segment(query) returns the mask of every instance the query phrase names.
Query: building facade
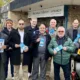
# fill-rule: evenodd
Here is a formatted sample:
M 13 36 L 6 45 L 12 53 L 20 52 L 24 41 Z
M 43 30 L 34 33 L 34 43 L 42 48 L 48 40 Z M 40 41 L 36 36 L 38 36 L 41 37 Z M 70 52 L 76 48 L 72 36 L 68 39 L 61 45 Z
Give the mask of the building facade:
M 56 19 L 58 24 L 56 25 L 59 26 L 64 26 L 66 28 L 70 27 L 72 23 L 73 20 L 75 19 L 79 19 L 80 22 L 80 3 L 79 3 L 80 1 L 78 0 L 74 1 L 76 0 L 61 0 L 57 1 L 57 0 L 56 1 L 52 0 L 15 0 L 9 4 L 9 8 L 8 11 L 6 11 L 8 14 L 8 18 L 10 18 L 14 21 L 14 25 L 16 28 L 18 20 L 18 19 L 22 18 L 25 19 L 26 25 L 29 25 L 29 19 L 33 17 L 39 18 L 38 19 L 38 24 L 43 23 L 45 23 L 48 27 L 49 25 L 49 23 L 50 19 L 54 18 Z M 5 11 L 2 11 L 2 13 L 5 13 Z

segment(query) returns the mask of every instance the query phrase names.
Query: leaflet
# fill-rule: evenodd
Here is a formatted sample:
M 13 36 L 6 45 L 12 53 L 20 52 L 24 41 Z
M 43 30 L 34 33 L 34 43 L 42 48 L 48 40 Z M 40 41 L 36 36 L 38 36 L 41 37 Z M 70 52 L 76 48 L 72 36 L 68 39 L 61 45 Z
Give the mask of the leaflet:
M 74 43 L 78 42 L 79 37 L 80 39 L 80 34 L 77 34 L 77 37 L 74 41 Z
M 44 38 L 40 38 L 40 41 L 39 46 L 42 47 L 43 47 L 45 42 Z
M 50 29 L 49 32 L 50 35 L 53 35 L 55 31 L 53 30 L 55 29 Z
M 59 51 L 63 49 L 63 47 L 64 46 L 60 45 L 57 47 L 53 49 L 58 52 Z
M 0 48 L 2 48 L 3 45 L 4 47 L 4 39 L 0 39 Z M 3 53 L 5 51 L 3 50 L 5 49 L 0 49 L 0 53 Z
M 20 45 L 21 51 L 22 54 L 27 47 L 24 43 L 21 43 Z

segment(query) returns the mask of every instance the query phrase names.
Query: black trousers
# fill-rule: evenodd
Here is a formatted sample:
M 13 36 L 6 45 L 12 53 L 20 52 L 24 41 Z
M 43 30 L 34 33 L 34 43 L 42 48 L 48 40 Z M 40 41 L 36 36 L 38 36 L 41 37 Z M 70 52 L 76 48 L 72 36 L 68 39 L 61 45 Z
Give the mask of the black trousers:
M 6 55 L 7 59 L 5 66 L 5 73 L 6 79 L 8 74 L 8 68 L 9 60 L 10 58 L 10 62 L 11 72 L 11 76 L 14 77 L 14 68 L 11 62 L 11 53 L 7 53 Z
M 30 57 L 30 59 L 28 67 L 28 72 L 31 73 L 32 73 L 32 68 L 33 60 L 33 56 L 31 52 Z
M 4 64 L 0 58 L 0 80 L 6 80 L 5 73 L 5 62 Z
M 54 62 L 54 80 L 60 80 L 60 74 L 59 76 L 60 72 L 60 67 L 63 69 L 65 80 L 70 80 L 70 70 L 69 72 L 70 68 L 69 70 L 69 64 L 63 65 L 58 64 Z

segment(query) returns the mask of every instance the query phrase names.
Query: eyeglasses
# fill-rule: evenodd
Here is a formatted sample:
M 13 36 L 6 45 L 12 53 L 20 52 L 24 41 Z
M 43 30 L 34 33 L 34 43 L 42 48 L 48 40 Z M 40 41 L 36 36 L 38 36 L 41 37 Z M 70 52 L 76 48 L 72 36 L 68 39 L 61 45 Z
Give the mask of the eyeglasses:
M 65 31 L 58 31 L 60 34 L 60 32 L 63 33 Z
M 24 25 L 24 23 L 19 23 L 19 25 Z

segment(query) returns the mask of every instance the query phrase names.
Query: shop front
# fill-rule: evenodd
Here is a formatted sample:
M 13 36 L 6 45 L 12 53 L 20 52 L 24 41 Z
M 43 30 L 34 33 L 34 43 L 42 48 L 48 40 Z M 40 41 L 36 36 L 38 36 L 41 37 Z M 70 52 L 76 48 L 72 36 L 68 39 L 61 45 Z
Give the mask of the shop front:
M 67 7 L 68 8 L 67 6 L 57 6 L 55 7 L 49 8 L 40 10 L 32 11 L 28 12 L 28 18 L 30 18 L 34 17 L 38 18 L 38 25 L 42 23 L 46 24 L 46 26 L 49 26 L 49 23 L 51 19 L 56 19 L 57 21 L 57 27 L 60 26 L 62 26 L 67 27 L 67 23 L 68 19 L 67 20 L 68 16 L 68 13 L 64 12 L 66 8 L 66 11 L 68 11 Z M 66 14 L 67 14 L 67 15 L 66 16 Z

